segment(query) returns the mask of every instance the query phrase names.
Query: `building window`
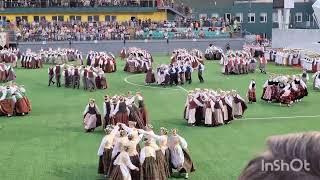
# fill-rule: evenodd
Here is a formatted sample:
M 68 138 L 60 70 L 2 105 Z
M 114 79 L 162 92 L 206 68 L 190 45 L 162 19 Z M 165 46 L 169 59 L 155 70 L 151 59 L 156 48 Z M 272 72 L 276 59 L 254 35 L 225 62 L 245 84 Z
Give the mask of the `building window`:
M 219 14 L 218 13 L 215 13 L 211 14 L 211 17 L 214 18 L 218 18 L 219 16 Z
M 35 22 L 39 22 L 40 20 L 39 16 L 35 16 L 33 17 L 34 21 Z
M 22 21 L 27 22 L 28 21 L 28 17 L 26 16 L 16 16 L 16 22 L 21 22 Z M 1 21 L 1 17 L 0 19 Z
M 99 22 L 99 16 L 97 15 L 93 16 L 88 16 L 88 22 Z
M 235 18 L 237 21 L 242 23 L 243 21 L 243 13 L 236 13 Z
M 81 16 L 70 16 L 69 19 L 70 17 L 70 21 L 81 21 Z
M 64 16 L 52 16 L 52 20 L 55 21 L 64 21 Z
M 255 23 L 255 13 L 248 13 L 248 23 Z
M 260 13 L 260 23 L 267 23 L 267 13 Z
M 108 22 L 112 22 L 116 21 L 116 16 L 112 16 L 109 15 L 105 16 L 105 21 Z
M 207 18 L 207 14 L 199 14 L 199 18 L 202 19 L 203 18 Z
M 302 13 L 300 12 L 298 13 L 296 13 L 295 16 L 295 22 L 302 22 Z
M 308 22 L 312 21 L 310 20 L 311 18 L 309 14 L 308 13 L 306 16 L 306 21 Z
M 273 12 L 272 14 L 272 18 L 273 22 L 277 23 L 278 21 L 278 13 L 277 12 Z

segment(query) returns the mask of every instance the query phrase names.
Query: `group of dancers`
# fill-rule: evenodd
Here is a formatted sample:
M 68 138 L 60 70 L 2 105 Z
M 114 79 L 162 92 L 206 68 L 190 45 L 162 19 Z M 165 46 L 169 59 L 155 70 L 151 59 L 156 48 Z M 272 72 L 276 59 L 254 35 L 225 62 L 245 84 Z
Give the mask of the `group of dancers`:
M 114 126 L 109 126 L 105 129 L 106 135 L 102 140 L 98 150 L 99 162 L 98 173 L 113 180 L 165 180 L 171 177 L 173 170 L 177 170 L 179 174 L 188 179 L 190 172 L 194 172 L 195 170 L 193 163 L 190 157 L 186 140 L 178 134 L 177 129 L 172 129 L 170 135 L 166 128 L 160 127 L 160 135 L 156 135 L 153 129 L 152 125 L 148 125 L 142 129 L 136 128 L 136 122 L 129 121 L 129 126 L 122 123 L 119 123 Z
M 16 79 L 16 75 L 14 70 L 11 65 L 8 65 L 4 63 L 0 63 L 0 83 L 6 83 L 4 82 L 14 81 Z
M 222 59 L 221 60 L 221 64 L 223 65 L 222 69 L 222 73 L 226 75 L 235 74 L 235 75 L 253 73 L 255 72 L 257 64 L 257 60 L 253 57 L 251 55 L 249 52 L 243 50 L 241 51 L 228 51 L 226 57 L 224 54 Z M 259 56 L 260 67 L 259 67 L 261 72 L 266 73 L 266 66 L 267 62 L 263 55 Z
M 147 72 L 148 69 L 152 68 L 152 64 L 153 60 L 152 56 L 147 50 L 134 47 L 132 47 L 125 51 L 126 54 L 122 57 L 127 57 L 126 59 L 126 63 L 124 69 L 124 71 L 132 73 L 143 73 Z
M 31 69 L 35 69 L 42 68 L 43 66 L 43 60 L 41 55 L 37 53 L 33 52 L 29 49 L 24 53 L 22 54 L 20 58 L 21 66 L 22 68 Z
M 107 89 L 108 86 L 106 78 L 103 70 L 99 67 L 95 68 L 91 66 L 80 66 L 61 64 L 63 65 L 60 65 L 50 66 L 48 70 L 49 79 L 49 83 L 48 86 L 51 86 L 51 84 L 56 84 L 57 87 L 61 87 L 61 78 L 63 75 L 64 79 L 64 86 L 67 88 L 79 89 L 81 84 L 80 82 L 82 79 L 83 89 L 86 90 L 93 91 L 97 89 Z
M 102 52 L 90 51 L 89 52 L 86 59 L 87 59 L 87 65 L 90 66 L 97 68 L 98 67 L 102 69 L 105 73 L 109 73 L 116 72 L 117 69 L 115 56 L 111 53 Z
M 95 100 L 94 99 L 90 99 L 83 113 L 84 118 L 83 122 L 85 131 L 88 132 L 93 132 L 97 127 L 101 126 L 105 128 L 109 125 L 115 125 L 118 123 L 122 123 L 128 125 L 129 121 L 137 122 L 137 128 L 143 129 L 149 122 L 148 115 L 142 94 L 138 91 L 134 96 L 130 91 L 125 95 L 115 95 L 111 97 L 107 95 L 104 98 L 103 107 L 103 111 L 101 112 Z
M 218 91 L 207 89 L 196 89 L 188 93 L 187 99 L 185 105 L 184 117 L 187 121 L 190 126 L 199 126 L 204 125 L 208 127 L 213 127 L 231 123 L 230 122 L 235 119 L 242 118 L 245 111 L 246 111 L 247 107 L 245 100 L 238 94 L 236 90 L 228 91 L 224 91 L 220 90 Z
M 31 112 L 31 105 L 29 100 L 26 95 L 26 90 L 23 85 L 19 85 L 15 83 L 10 82 L 8 85 L 0 86 L 0 116 L 5 116 L 10 117 L 15 115 L 19 116 L 23 116 Z
M 294 103 L 300 102 L 305 96 L 308 96 L 308 91 L 306 83 L 306 81 L 303 76 L 295 75 L 289 76 L 291 75 L 281 75 L 271 74 L 268 80 L 264 83 L 263 87 L 263 91 L 261 99 L 265 100 L 269 103 L 275 102 L 276 103 L 280 103 L 280 107 L 282 105 L 290 106 Z
M 15 48 L 7 48 L 0 50 L 0 63 L 8 63 L 12 64 L 15 68 L 17 64 L 17 62 L 21 54 L 19 49 Z
M 70 48 L 59 48 L 55 49 L 50 48 L 46 49 L 42 49 L 37 53 L 36 51 L 36 54 L 38 54 L 41 56 L 42 62 L 50 64 L 60 64 L 67 63 L 72 61 L 76 61 L 80 63 L 79 64 L 83 65 L 83 59 L 82 52 L 76 49 Z
M 205 52 L 205 56 L 206 60 L 221 60 L 223 56 L 223 50 L 221 48 L 217 47 L 212 44 L 210 44 L 208 48 L 207 48 Z

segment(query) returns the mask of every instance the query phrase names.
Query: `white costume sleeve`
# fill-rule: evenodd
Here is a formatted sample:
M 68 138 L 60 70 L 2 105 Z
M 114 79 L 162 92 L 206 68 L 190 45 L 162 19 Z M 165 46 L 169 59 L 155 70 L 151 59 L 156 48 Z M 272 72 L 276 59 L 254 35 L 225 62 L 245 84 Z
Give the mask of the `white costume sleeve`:
M 143 148 L 140 153 L 140 164 L 143 164 L 145 159 L 145 148 Z
M 83 113 L 84 116 L 88 111 L 89 109 L 89 104 L 87 104 Z
M 124 156 L 124 162 L 128 168 L 130 168 L 132 170 L 136 169 L 137 167 L 133 165 L 127 152 Z
M 102 156 L 104 152 L 104 147 L 107 142 L 107 138 L 105 137 L 104 137 L 101 142 L 99 147 L 97 155 L 100 156 Z
M 95 105 L 95 109 L 98 115 L 99 113 L 100 115 L 100 111 L 98 106 L 97 105 L 96 103 Z
M 193 100 L 198 106 L 204 107 L 203 106 L 203 104 L 199 102 L 195 97 Z
M 185 139 L 178 135 L 178 138 L 179 136 L 181 146 L 183 149 L 187 149 L 188 145 Z
M 117 104 L 112 114 L 115 115 L 119 110 L 119 106 L 120 102 L 117 102 Z

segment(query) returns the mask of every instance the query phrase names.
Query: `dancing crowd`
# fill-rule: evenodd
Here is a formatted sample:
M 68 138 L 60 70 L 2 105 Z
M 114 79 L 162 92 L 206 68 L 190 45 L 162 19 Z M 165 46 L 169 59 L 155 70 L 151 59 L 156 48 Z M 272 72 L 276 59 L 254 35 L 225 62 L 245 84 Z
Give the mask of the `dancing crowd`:
M 0 63 L 0 83 L 8 82 L 10 81 L 14 81 L 16 79 L 16 75 L 11 65 L 8 65 L 4 63 Z
M 217 47 L 212 44 L 210 44 L 208 48 L 207 48 L 205 52 L 205 56 L 206 60 L 221 60 L 223 56 L 223 50 L 221 48 Z
M 122 123 L 128 126 L 128 122 L 131 121 L 136 122 L 138 128 L 143 129 L 149 122 L 148 115 L 142 94 L 138 91 L 134 96 L 130 91 L 125 95 L 115 95 L 111 97 L 107 95 L 104 98 L 102 116 L 98 105 L 94 99 L 90 99 L 83 113 L 84 119 L 83 124 L 84 122 L 84 128 L 86 132 L 92 132 L 98 127 L 102 125 L 103 128 L 106 128 L 107 125 L 115 125 L 118 123 Z
M 282 105 L 290 106 L 294 103 L 300 102 L 306 96 L 308 96 L 308 91 L 306 83 L 300 76 L 296 75 L 281 75 L 271 74 L 268 80 L 264 83 L 263 87 L 263 91 L 261 99 L 262 99 L 270 103 L 274 102 L 275 103 L 280 103 L 280 107 Z
M 176 85 L 184 85 L 185 83 L 192 84 L 192 73 L 194 69 L 198 69 L 198 77 L 201 83 L 205 82 L 204 81 L 202 74 L 204 70 L 204 66 L 202 56 L 202 52 L 196 49 L 189 52 L 185 49 L 178 49 L 173 52 L 171 59 L 171 64 L 167 65 L 163 64 L 159 66 L 155 73 L 150 67 L 148 70 L 146 75 L 145 82 L 148 85 L 155 83 L 164 87 L 169 86 Z
M 218 91 L 207 89 L 196 89 L 188 93 L 187 99 L 185 105 L 184 117 L 187 121 L 190 126 L 199 126 L 204 125 L 208 127 L 220 126 L 225 124 L 229 124 L 234 119 L 242 118 L 245 111 L 246 111 L 247 107 L 245 100 L 239 95 L 236 90 L 228 91 L 224 91 L 220 90 Z
M 80 87 L 80 80 L 82 80 L 82 82 L 84 90 L 95 91 L 93 90 L 100 89 L 107 89 L 108 85 L 107 86 L 107 82 L 103 69 L 99 67 L 95 68 L 91 66 L 80 66 L 61 64 L 63 65 L 57 65 L 48 67 L 49 82 L 48 86 L 51 86 L 51 84 L 56 84 L 57 87 L 61 87 L 61 78 L 63 75 L 64 79 L 64 85 L 67 89 L 68 88 L 72 87 L 73 89 L 77 88 L 78 90 Z
M 29 100 L 27 96 L 26 95 L 26 90 L 23 85 L 19 85 L 15 83 L 9 83 L 8 85 L 4 85 L 4 86 L 0 85 L 0 116 L 5 116 L 10 117 L 15 115 L 19 116 L 23 116 L 31 112 L 31 105 Z
M 222 73 L 226 75 L 235 74 L 235 75 L 252 73 L 255 73 L 257 60 L 253 57 L 251 55 L 249 52 L 243 50 L 241 51 L 230 51 L 232 50 L 228 51 L 226 56 L 222 55 L 221 62 L 222 66 L 223 65 L 222 69 Z M 260 57 L 260 68 L 261 72 L 265 72 L 265 64 L 268 62 L 262 57 Z
M 122 49 L 120 56 L 123 59 L 127 58 L 126 59 L 126 64 L 124 68 L 124 71 L 132 73 L 143 73 L 147 72 L 148 69 L 152 68 L 152 64 L 153 60 L 152 56 L 147 50 L 134 47 L 131 47 L 127 49 Z
M 106 134 L 101 143 L 98 150 L 99 164 L 98 173 L 115 180 L 131 179 L 136 180 L 165 180 L 171 177 L 173 170 L 175 170 L 187 180 L 190 172 L 194 172 L 195 169 L 188 150 L 188 145 L 185 139 L 178 134 L 177 129 L 172 129 L 170 136 L 167 129 L 162 127 L 159 135 L 155 134 L 152 125 L 148 125 L 143 129 L 136 128 L 136 122 L 129 121 L 129 128 L 126 124 L 119 123 L 114 126 L 108 126 L 105 130 Z
M 97 68 L 98 67 L 102 69 L 105 73 L 109 73 L 116 72 L 117 69 L 115 56 L 111 53 L 102 52 L 90 51 L 89 52 L 86 59 L 87 59 L 87 65 L 90 66 Z

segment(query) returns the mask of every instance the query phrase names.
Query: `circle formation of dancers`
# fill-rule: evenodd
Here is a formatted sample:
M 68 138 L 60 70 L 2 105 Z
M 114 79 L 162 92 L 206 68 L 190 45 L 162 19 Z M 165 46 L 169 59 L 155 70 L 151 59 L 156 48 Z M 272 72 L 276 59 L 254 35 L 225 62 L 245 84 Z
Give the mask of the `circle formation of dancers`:
M 10 117 L 15 115 L 18 116 L 22 116 L 26 115 L 31 112 L 31 105 L 29 100 L 27 96 L 26 95 L 26 90 L 23 85 L 19 85 L 15 83 L 8 83 L 10 84 L 4 86 L 0 86 L 0 116 L 5 116 Z
M 131 179 L 160 180 L 165 180 L 171 177 L 173 170 L 176 170 L 180 175 L 187 179 L 189 177 L 189 173 L 195 171 L 195 169 L 188 150 L 188 145 L 185 139 L 179 135 L 176 129 L 172 129 L 170 135 L 166 128 L 161 127 L 159 136 L 154 133 L 152 125 L 148 125 L 143 129 L 136 128 L 136 122 L 129 121 L 129 128 L 126 124 L 119 123 L 114 126 L 109 126 L 105 129 L 106 135 L 102 140 L 98 150 L 99 162 L 98 173 L 110 178 L 114 180 Z
M 111 53 L 102 52 L 90 51 L 87 56 L 87 65 L 90 66 L 97 68 L 98 67 L 102 69 L 105 73 L 111 73 L 116 72 L 117 69 L 115 56 Z
M 237 119 L 242 117 L 247 108 L 246 102 L 235 90 L 229 91 L 224 91 L 220 90 L 218 91 L 206 89 L 196 89 L 188 93 L 187 99 L 185 105 L 184 117 L 188 122 L 189 126 L 199 126 L 204 125 L 210 127 L 220 126 L 225 124 L 229 124 L 232 120 Z
M 0 83 L 10 82 L 11 81 L 15 81 L 16 77 L 16 75 L 11 65 L 8 65 L 4 63 L 0 63 Z
M 206 60 L 221 60 L 223 56 L 223 50 L 221 48 L 217 47 L 212 44 L 210 44 L 208 48 L 207 48 L 205 52 L 205 56 Z
M 49 81 L 48 86 L 51 86 L 51 84 L 56 84 L 57 87 L 61 87 L 61 78 L 63 75 L 64 79 L 64 86 L 67 88 L 79 89 L 81 84 L 80 81 L 82 80 L 83 89 L 86 90 L 93 91 L 97 89 L 107 89 L 108 86 L 104 71 L 100 68 L 95 68 L 90 66 L 86 67 L 84 66 L 80 66 L 68 65 L 64 64 L 62 65 L 57 65 L 49 67 L 48 72 L 49 77 Z
M 128 125 L 130 121 L 135 122 L 138 128 L 143 129 L 149 122 L 148 115 L 142 94 L 138 92 L 134 95 L 130 92 L 128 92 L 127 95 L 115 95 L 111 97 L 107 95 L 104 97 L 103 106 L 103 111 L 101 112 L 95 100 L 94 99 L 90 99 L 83 113 L 84 118 L 83 122 L 85 131 L 88 132 L 93 132 L 96 128 L 101 126 L 105 129 L 107 125 L 115 125 L 118 123 L 122 123 Z
M 43 66 L 44 59 L 42 58 L 41 54 L 30 51 L 32 50 L 27 50 L 26 52 L 22 54 L 20 59 L 21 65 L 22 68 L 31 69 L 35 69 L 42 68 Z
M 12 48 L 7 48 L 9 49 L 4 49 L 0 50 L 0 63 L 10 63 L 15 67 L 17 64 L 17 62 L 21 54 L 19 50 L 20 49 Z
M 176 85 L 184 85 L 185 83 L 192 84 L 192 73 L 196 68 L 198 71 L 198 77 L 200 82 L 203 83 L 204 81 L 202 74 L 204 70 L 204 66 L 202 58 L 202 52 L 198 50 L 194 49 L 190 53 L 185 49 L 179 49 L 174 51 L 171 60 L 171 64 L 167 65 L 163 64 L 159 66 L 155 73 L 151 68 L 147 70 L 145 81 L 146 85 L 150 85 L 155 83 L 164 87 Z
M 285 75 L 280 75 L 272 74 L 268 80 L 264 83 L 263 87 L 263 91 L 261 99 L 265 100 L 269 103 L 280 103 L 280 107 L 282 105 L 290 106 L 295 103 L 300 102 L 301 102 L 304 97 L 308 96 L 308 91 L 306 83 L 298 76 L 294 75 L 293 76 Z
M 251 56 L 250 52 L 248 52 L 244 50 L 240 51 L 228 51 L 226 57 L 224 54 L 222 60 L 221 58 L 222 69 L 222 73 L 226 75 L 235 75 L 253 73 L 255 72 L 257 64 L 257 60 L 253 57 Z M 266 67 L 267 61 L 262 55 L 259 59 L 260 63 L 260 67 L 261 72 L 265 73 L 266 71 Z
M 153 60 L 152 56 L 147 50 L 134 47 L 132 47 L 127 50 L 126 51 L 125 49 L 126 53 L 123 57 L 126 57 L 126 64 L 124 68 L 125 73 L 126 72 L 135 73 L 146 73 L 148 69 L 152 67 L 152 64 Z

